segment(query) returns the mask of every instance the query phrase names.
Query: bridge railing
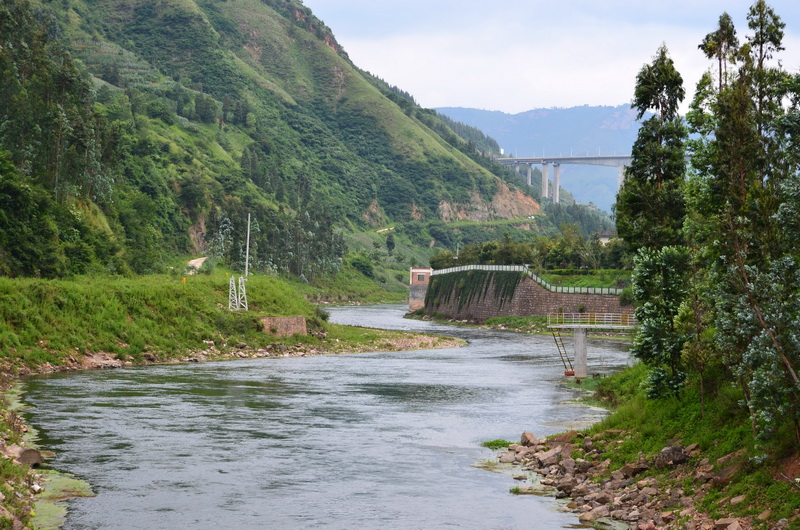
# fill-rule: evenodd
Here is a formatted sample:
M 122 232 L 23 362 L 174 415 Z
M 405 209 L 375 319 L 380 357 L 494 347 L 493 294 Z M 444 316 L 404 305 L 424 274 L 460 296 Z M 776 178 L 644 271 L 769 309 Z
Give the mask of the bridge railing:
M 569 327 L 573 326 L 578 327 L 617 328 L 632 328 L 637 326 L 638 322 L 633 314 L 623 313 L 552 313 L 547 315 L 547 323 L 548 327 Z
M 619 296 L 623 290 L 618 288 L 605 288 L 562 286 L 555 286 L 546 281 L 531 271 L 529 265 L 467 265 L 456 267 L 434 270 L 431 275 L 436 275 L 473 270 L 494 271 L 501 271 L 520 272 L 526 274 L 538 284 L 550 292 L 566 294 L 614 295 Z

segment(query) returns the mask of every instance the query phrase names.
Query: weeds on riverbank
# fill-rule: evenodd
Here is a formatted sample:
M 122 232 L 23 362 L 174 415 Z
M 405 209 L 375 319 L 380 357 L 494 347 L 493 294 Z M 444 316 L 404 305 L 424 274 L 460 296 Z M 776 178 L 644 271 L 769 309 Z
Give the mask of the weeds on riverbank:
M 490 449 L 495 450 L 505 449 L 512 443 L 508 441 L 501 439 L 497 439 L 495 440 L 482 442 L 481 445 Z
M 614 405 L 614 412 L 588 431 L 588 435 L 603 435 L 610 432 L 624 432 L 602 457 L 611 459 L 611 470 L 641 459 L 643 455 L 656 455 L 665 447 L 675 445 L 689 446 L 695 443 L 699 454 L 692 461 L 696 469 L 695 475 L 681 478 L 664 471 L 651 470 L 651 474 L 665 484 L 680 487 L 687 493 L 696 495 L 698 508 L 715 518 L 730 516 L 748 518 L 755 527 L 770 528 L 781 519 L 786 519 L 791 528 L 800 528 L 800 455 L 795 453 L 790 422 L 771 440 L 759 440 L 754 437 L 747 408 L 740 388 L 729 384 L 710 385 L 706 380 L 706 396 L 702 406 L 698 382 L 690 381 L 681 396 L 654 400 L 645 397 L 643 386 L 647 376 L 647 368 L 641 364 L 637 364 L 598 382 L 595 399 Z
M 356 331 L 326 323 L 326 313 L 309 302 L 289 283 L 279 278 L 267 276 L 251 276 L 247 283 L 248 311 L 228 311 L 229 278 L 224 272 L 189 276 L 161 275 L 126 278 L 116 277 L 78 278 L 67 280 L 13 279 L 0 278 L 0 360 L 6 370 L 24 367 L 34 369 L 47 363 L 55 366 L 78 362 L 86 354 L 105 352 L 125 361 L 167 361 L 213 347 L 224 353 L 226 348 L 244 344 L 251 349 L 265 348 L 278 343 L 288 347 L 303 345 L 339 350 L 359 351 L 369 346 L 373 350 L 380 341 L 400 334 L 370 330 Z M 305 316 L 311 335 L 279 338 L 262 331 L 261 316 Z
M 168 357 L 203 346 L 203 341 L 223 342 L 232 339 L 260 345 L 270 342 L 270 336 L 260 332 L 259 316 L 276 316 L 299 315 L 306 316 L 313 328 L 321 325 L 313 306 L 278 278 L 253 276 L 247 283 L 250 312 L 228 312 L 228 278 L 223 274 L 208 276 L 147 276 L 132 278 L 79 278 L 72 280 L 0 279 L 0 355 L 13 364 L 35 366 L 45 363 L 62 364 L 71 356 L 105 351 L 124 359 L 139 361 L 147 350 Z
M 15 518 L 26 527 L 32 514 L 32 497 L 28 484 L 31 468 L 27 465 L 16 464 L 11 457 L 0 456 L 0 494 L 2 498 L 0 505 L 0 529 L 13 528 Z M 7 396 L 0 394 L 0 433 L 2 433 L 2 439 L 6 446 L 21 443 L 23 423 L 20 417 L 10 409 Z M 4 376 L 0 384 L 0 392 L 7 392 L 11 380 Z

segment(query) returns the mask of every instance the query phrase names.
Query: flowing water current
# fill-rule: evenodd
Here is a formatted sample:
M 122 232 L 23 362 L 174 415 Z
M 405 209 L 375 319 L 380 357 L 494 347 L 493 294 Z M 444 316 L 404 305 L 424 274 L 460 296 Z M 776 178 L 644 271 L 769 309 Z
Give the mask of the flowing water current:
M 467 339 L 469 346 L 450 349 L 292 358 L 264 359 L 122 369 L 36 377 L 25 382 L 29 422 L 39 430 L 41 446 L 58 453 L 51 466 L 88 481 L 98 496 L 70 500 L 66 529 L 198 529 L 295 528 L 502 529 L 577 528 L 576 515 L 556 511 L 559 505 L 554 499 L 509 494 L 515 482 L 508 473 L 493 473 L 473 466 L 497 455 L 479 444 L 498 438 L 517 440 L 524 429 L 540 436 L 585 426 L 601 417 L 603 412 L 574 403 L 577 393 L 561 385 L 564 370 L 551 337 L 450 326 L 401 318 L 406 306 L 330 308 L 332 322 L 382 328 L 433 332 Z M 589 341 L 589 372 L 610 372 L 628 363 L 627 346 L 609 341 Z

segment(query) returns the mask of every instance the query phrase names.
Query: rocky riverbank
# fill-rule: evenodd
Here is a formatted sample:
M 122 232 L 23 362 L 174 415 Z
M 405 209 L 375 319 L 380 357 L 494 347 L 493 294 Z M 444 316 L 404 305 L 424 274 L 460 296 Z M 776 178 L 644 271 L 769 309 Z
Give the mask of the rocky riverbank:
M 511 445 L 497 457 L 500 463 L 514 465 L 514 478 L 521 481 L 521 485 L 512 489 L 513 493 L 550 495 L 569 501 L 563 509 L 575 512 L 581 522 L 599 527 L 646 530 L 665 529 L 706 530 L 745 530 L 758 526 L 774 529 L 795 528 L 800 524 L 800 509 L 792 519 L 772 520 L 770 509 L 748 517 L 711 517 L 700 510 L 698 504 L 712 488 L 724 491 L 731 478 L 746 463 L 742 450 L 711 461 L 702 454 L 695 443 L 684 447 L 679 440 L 654 455 L 639 454 L 637 460 L 620 466 L 612 465 L 615 447 L 623 444 L 630 434 L 620 430 L 608 430 L 591 436 L 573 431 L 541 439 L 528 432 L 523 433 L 520 443 Z M 722 498 L 718 506 L 732 508 L 746 502 L 745 494 Z
M 21 376 L 72 371 L 113 368 L 138 365 L 217 361 L 224 360 L 289 357 L 388 351 L 398 351 L 456 347 L 464 345 L 466 341 L 449 337 L 414 333 L 387 332 L 383 337 L 364 343 L 356 343 L 334 339 L 326 340 L 325 333 L 316 333 L 321 340 L 319 345 L 274 343 L 265 348 L 253 348 L 244 343 L 229 344 L 206 340 L 204 348 L 194 350 L 185 355 L 175 358 L 159 356 L 156 352 L 143 352 L 141 362 L 123 360 L 110 353 L 99 352 L 82 355 L 77 353 L 66 358 L 65 364 L 56 364 L 46 363 L 33 367 L 29 366 L 13 367 L 9 365 L 0 366 L 0 372 L 11 373 Z

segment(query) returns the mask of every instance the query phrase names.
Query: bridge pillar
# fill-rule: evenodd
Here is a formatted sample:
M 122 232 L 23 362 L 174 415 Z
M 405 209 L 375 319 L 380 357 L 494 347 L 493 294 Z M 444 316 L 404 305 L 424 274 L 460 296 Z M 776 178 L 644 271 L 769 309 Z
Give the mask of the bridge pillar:
M 532 164 L 528 163 L 530 164 L 527 164 L 527 179 L 526 177 L 527 186 L 531 187 L 532 171 Z
M 515 171 L 517 175 L 520 175 L 520 163 L 518 162 L 516 163 L 515 164 Z
M 587 328 L 574 328 L 575 363 L 575 378 L 584 378 L 588 377 L 587 348 Z
M 541 194 L 541 198 L 544 199 L 549 197 L 549 179 L 548 174 L 549 170 L 549 166 L 547 162 L 542 162 L 542 173 Z
M 554 168 L 553 191 L 553 202 L 557 204 L 560 202 L 560 164 L 555 163 L 553 164 Z
M 626 166 L 623 165 L 618 167 L 618 190 L 622 187 L 624 180 L 625 173 L 624 173 Z

